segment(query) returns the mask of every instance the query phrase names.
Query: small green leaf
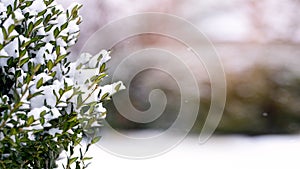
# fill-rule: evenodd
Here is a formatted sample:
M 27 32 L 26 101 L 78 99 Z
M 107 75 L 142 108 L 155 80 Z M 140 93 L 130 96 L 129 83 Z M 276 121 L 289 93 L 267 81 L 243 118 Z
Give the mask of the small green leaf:
M 91 142 L 93 144 L 97 143 L 101 138 L 100 136 L 93 138 Z
M 77 120 L 77 116 L 75 116 L 71 118 L 67 121 L 70 122 Z
M 98 73 L 103 73 L 105 71 L 106 65 L 107 64 L 103 63 L 100 68 L 100 72 Z
M 84 161 L 93 159 L 93 157 L 84 157 L 83 160 Z
M 2 27 L 3 38 L 6 39 L 7 39 L 8 35 L 4 27 Z
M 37 14 L 39 15 L 37 16 L 41 16 L 45 14 L 47 10 L 48 9 L 45 9 Z
M 34 73 L 38 71 L 40 69 L 41 65 L 42 64 L 37 64 L 34 69 Z
M 66 23 L 65 23 L 61 26 L 61 30 L 64 30 L 66 27 L 67 29 L 68 23 L 67 21 Z
M 59 63 L 60 61 L 64 59 L 67 55 L 65 54 L 66 55 L 57 56 L 59 57 L 55 60 L 55 64 Z
M 25 55 L 27 51 L 24 49 L 25 50 L 21 50 L 19 54 L 20 59 L 21 58 Z
M 9 56 L 1 56 L 0 54 L 0 58 L 9 58 Z
M 12 13 L 12 6 L 10 4 L 7 8 L 6 14 L 7 13 L 8 14 Z
M 43 78 L 42 78 L 40 79 L 39 79 L 36 86 L 38 90 L 43 84 Z
M 14 24 L 13 24 L 9 26 L 8 30 L 8 34 L 9 34 L 14 30 L 15 26 Z
M 70 165 L 75 162 L 78 158 L 79 157 L 73 157 L 75 158 L 71 158 L 69 161 L 69 163 Z
M 119 84 L 115 86 L 115 90 L 118 91 L 119 91 L 120 87 L 121 87 L 121 83 L 119 83 Z
M 52 61 L 50 59 L 47 63 L 47 67 L 49 71 L 53 68 L 54 65 Z
M 37 27 L 43 20 L 43 18 L 41 18 L 34 23 L 34 27 Z
M 34 97 L 38 96 L 39 95 L 43 95 L 43 91 L 40 91 L 29 95 L 27 98 L 29 100 Z
M 76 67 L 76 70 L 82 69 L 80 68 L 84 65 L 81 63 Z
M 56 47 L 55 51 L 56 49 L 56 55 L 59 56 L 60 54 L 60 47 L 58 47 L 60 46 Z
M 78 95 L 77 100 L 77 104 L 79 107 L 82 103 L 82 95 L 80 95 L 82 94 Z
M 43 126 L 45 122 L 45 118 L 43 117 L 40 118 L 40 122 Z
M 32 124 L 34 122 L 34 118 L 33 115 L 31 116 L 27 119 L 27 124 L 28 126 Z
M 32 32 L 34 25 L 32 22 L 30 22 L 28 28 L 27 33 L 28 31 L 28 34 Z
M 54 37 L 57 38 L 59 34 L 59 29 L 57 28 L 59 27 L 55 28 L 54 33 Z
M 34 2 L 32 1 L 27 1 L 25 2 L 26 6 L 27 7 L 32 6 L 30 5 Z
M 26 59 L 22 59 L 20 62 L 20 67 L 21 67 L 26 63 L 28 62 L 30 58 L 24 58 Z M 26 52 L 26 51 L 25 50 L 25 52 Z
M 53 72 L 48 76 L 55 77 L 56 73 L 57 72 Z
M 31 42 L 32 44 L 32 41 L 30 40 L 22 44 L 22 48 L 23 48 L 27 47 Z
M 64 92 L 64 90 L 63 89 L 59 89 L 59 93 L 61 97 L 62 96 Z
M 49 25 L 49 26 L 45 28 L 45 32 L 49 32 L 52 28 L 54 25 Z
M 110 95 L 108 94 L 110 93 L 105 93 L 101 98 L 101 100 L 103 100 Z
M 51 18 L 51 14 L 48 14 L 45 19 L 44 21 L 44 25 L 45 25 L 49 22 Z M 47 32 L 46 29 L 45 31 Z M 53 25 L 52 24 L 52 26 L 53 26 Z

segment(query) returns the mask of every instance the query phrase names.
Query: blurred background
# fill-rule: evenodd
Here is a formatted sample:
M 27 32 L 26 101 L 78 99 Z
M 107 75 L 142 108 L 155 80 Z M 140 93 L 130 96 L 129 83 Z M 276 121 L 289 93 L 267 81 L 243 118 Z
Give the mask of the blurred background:
M 291 168 L 295 167 L 295 163 L 290 163 L 299 152 L 300 114 L 300 22 L 300 0 L 287 0 L 283 1 L 277 0 L 190 0 L 183 1 L 169 0 L 82 0 L 78 1 L 84 5 L 81 11 L 83 19 L 80 38 L 76 46 L 72 48 L 74 59 L 78 56 L 83 46 L 91 35 L 106 24 L 114 20 L 127 16 L 144 12 L 159 12 L 172 14 L 183 18 L 195 25 L 199 30 L 203 32 L 214 45 L 223 64 L 227 81 L 227 94 L 225 110 L 221 121 L 216 131 L 219 135 L 202 150 L 206 155 L 196 153 L 194 147 L 188 146 L 177 149 L 172 157 L 182 154 L 206 158 L 207 167 L 216 158 L 229 160 L 233 157 L 242 164 L 249 162 L 242 158 L 239 154 L 246 156 L 254 161 L 249 168 L 257 167 L 253 164 L 259 163 L 264 164 L 261 168 L 270 166 L 265 160 L 273 161 L 272 167 L 279 168 L 284 166 L 274 164 L 282 159 Z M 176 118 L 179 109 L 180 95 L 178 88 L 172 77 L 156 70 L 149 70 L 140 73 L 136 76 L 129 87 L 132 104 L 139 110 L 145 110 L 149 108 L 148 97 L 150 91 L 155 88 L 160 88 L 165 92 L 168 99 L 167 106 L 162 116 L 153 122 L 145 124 L 131 122 L 119 114 L 112 103 L 106 105 L 109 109 L 107 120 L 113 128 L 120 130 L 140 131 L 155 130 L 163 130 L 168 128 Z M 173 40 L 163 37 L 158 37 L 154 35 L 146 35 L 125 40 L 112 48 L 112 58 L 121 56 L 125 50 L 132 51 L 149 47 L 158 47 L 182 53 L 182 57 L 188 58 L 190 54 L 188 50 Z M 200 133 L 210 105 L 211 86 L 207 73 L 203 65 L 188 59 L 189 66 L 196 75 L 201 95 L 199 114 L 191 133 L 191 138 Z M 219 166 L 215 164 L 215 168 L 227 166 L 222 168 L 236 168 L 224 160 Z M 68 0 L 59 0 L 66 6 L 74 1 Z M 98 41 L 106 41 L 100 37 Z M 110 65 L 112 71 L 114 65 Z
M 287 134 L 300 132 L 300 61 L 299 57 L 300 29 L 299 10 L 300 0 L 287 0 L 283 1 L 264 0 L 260 1 L 252 0 L 229 0 L 225 1 L 215 0 L 206 1 L 192 0 L 185 1 L 163 0 L 140 1 L 136 0 L 96 0 L 84 1 L 77 1 L 84 5 L 81 11 L 83 22 L 81 26 L 81 33 L 78 43 L 73 49 L 73 57 L 78 56 L 84 44 L 92 34 L 109 22 L 126 16 L 144 12 L 162 12 L 176 15 L 185 19 L 193 24 L 211 40 L 216 49 L 223 64 L 227 80 L 227 101 L 222 120 L 216 133 L 255 135 L 268 134 Z M 151 70 L 137 74 L 131 85 L 131 100 L 134 106 L 141 110 L 146 110 L 149 104 L 147 99 L 150 91 L 155 87 L 163 89 L 168 97 L 168 104 L 163 116 L 153 123 L 145 124 L 132 123 L 121 116 L 114 110 L 108 114 L 108 120 L 114 128 L 129 129 L 166 128 L 171 125 L 174 120 L 180 101 L 180 95 L 177 91 L 170 78 L 159 71 Z M 118 57 L 124 48 L 139 48 L 168 46 L 168 50 L 178 50 L 178 44 L 170 39 L 151 35 L 147 35 L 122 42 L 113 48 L 112 57 Z M 201 128 L 210 104 L 210 82 L 203 66 L 191 62 L 190 67 L 195 71 L 200 88 L 201 95 L 200 110 L 202 115 L 198 118 L 192 131 L 198 133 Z M 74 1 L 67 0 L 61 2 L 66 6 Z M 151 78 L 160 79 L 156 84 L 150 80 Z M 184 55 L 189 55 L 186 50 Z

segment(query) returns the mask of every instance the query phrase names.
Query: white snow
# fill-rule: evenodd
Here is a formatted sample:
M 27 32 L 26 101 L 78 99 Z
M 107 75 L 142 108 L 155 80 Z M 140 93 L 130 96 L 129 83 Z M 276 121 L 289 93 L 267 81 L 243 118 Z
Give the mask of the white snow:
M 60 37 L 58 38 L 57 38 L 56 42 L 58 46 L 65 47 L 67 46 L 67 43 Z
M 43 83 L 44 83 L 54 78 L 45 73 L 41 73 L 35 76 L 34 84 L 38 84 L 37 83 L 42 77 L 43 79 Z
M 44 0 L 34 0 L 32 4 L 29 8 L 31 11 L 36 11 L 37 13 L 42 11 L 42 10 L 46 9 L 46 6 L 44 2 L 42 1 Z
M 57 128 L 53 128 L 49 130 L 48 133 L 53 136 L 55 136 L 55 134 L 62 134 L 62 130 L 60 130 Z
M 52 114 L 51 115 L 51 119 L 58 118 L 60 115 L 61 117 L 61 115 L 58 109 L 56 108 L 52 108 L 51 110 Z
M 47 104 L 52 107 L 55 107 L 56 101 L 56 99 L 54 95 L 53 94 L 53 89 L 55 89 L 55 86 L 51 85 L 49 86 L 43 86 L 38 89 L 40 90 L 36 90 L 32 89 L 32 93 L 33 93 L 43 90 L 43 94 L 45 95 L 40 95 L 36 97 L 33 97 L 30 102 L 32 107 L 34 108 L 38 108 L 43 106 L 44 104 L 45 98 L 47 103 Z
M 116 86 L 120 84 L 120 86 L 119 90 L 121 90 L 125 89 L 125 87 L 121 81 L 113 83 L 110 85 L 105 85 L 100 87 L 101 91 L 101 94 L 99 96 L 100 99 L 104 94 L 108 93 L 109 95 L 110 96 L 111 96 L 117 92 L 115 89 Z
M 6 10 L 7 10 L 6 5 L 5 7 L 3 3 L 0 3 L 0 12 L 1 16 L 0 14 L 0 19 L 5 18 L 7 17 Z
M 95 105 L 95 107 L 94 111 L 98 113 L 102 113 L 107 111 L 106 110 L 103 106 L 102 103 L 98 103 L 100 104 Z M 105 117 L 104 116 L 104 118 L 105 118 Z
M 105 50 L 101 50 L 99 54 L 97 55 L 102 55 L 102 57 L 100 61 L 99 65 L 103 65 L 102 64 L 107 62 L 112 58 L 109 56 L 109 52 Z
M 15 17 L 16 20 L 19 21 L 23 20 L 25 18 L 22 13 L 21 9 L 18 8 L 18 9 L 14 11 Z
M 19 35 L 18 37 L 21 43 L 22 45 L 22 43 L 26 43 L 26 42 L 30 41 L 30 39 L 23 36 L 24 35 Z
M 5 6 L 9 6 L 9 5 L 13 6 L 14 5 L 14 1 L 8 0 L 1 0 L 1 4 L 2 2 Z
M 70 21 L 68 25 L 70 35 L 71 34 L 79 31 L 79 25 L 76 24 L 77 20 L 74 20 Z
M 2 67 L 3 66 L 7 66 L 7 62 L 8 58 L 4 57 L 2 58 L 0 58 L 0 66 Z M 5 50 L 3 49 L 1 50 L 0 51 L 0 56 L 9 56 Z
M 49 110 L 47 107 L 43 106 L 39 108 L 33 108 L 27 115 L 28 117 L 33 116 L 35 120 L 36 119 L 39 119 L 40 117 L 40 113 L 44 111 L 48 112 Z
M 8 18 L 7 17 L 2 26 L 5 28 L 6 32 L 7 32 L 10 25 L 15 24 L 15 23 L 13 19 L 11 14 Z
M 262 168 L 283 169 L 281 168 L 295 169 L 299 168 L 300 143 L 300 136 L 294 136 L 270 136 L 254 137 L 232 136 L 215 136 L 203 145 L 198 145 L 198 138 L 195 136 L 189 136 L 175 148 L 163 155 L 148 159 L 136 160 L 117 157 L 103 150 L 97 146 L 92 146 L 87 154 L 94 157 L 91 161 L 90 169 L 107 168 L 119 168 L 144 169 L 165 168 L 178 169 L 187 168 L 222 169 L 258 169 Z M 111 140 L 111 144 L 117 146 L 123 146 L 123 143 L 118 140 Z M 134 145 L 128 145 L 132 147 L 132 151 L 134 151 Z M 161 143 L 153 143 L 158 145 Z
M 32 131 L 29 131 L 28 134 L 28 139 L 29 139 L 33 141 L 35 140 L 35 137 Z
M 19 49 L 18 38 L 14 38 L 14 40 L 13 40 L 8 44 L 4 47 L 4 49 L 7 53 L 8 55 L 13 57 L 15 58 L 19 57 Z

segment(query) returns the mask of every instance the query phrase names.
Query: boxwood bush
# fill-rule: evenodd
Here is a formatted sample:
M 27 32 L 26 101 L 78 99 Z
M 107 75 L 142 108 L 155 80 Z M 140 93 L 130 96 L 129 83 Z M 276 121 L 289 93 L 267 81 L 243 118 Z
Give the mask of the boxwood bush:
M 111 95 L 124 87 L 121 82 L 101 86 L 102 79 L 106 77 L 105 68 L 106 63 L 110 58 L 108 51 L 102 50 L 98 55 L 82 54 L 76 62 L 69 62 L 70 47 L 75 44 L 79 35 L 79 25 L 82 19 L 78 14 L 81 5 L 73 4 L 66 10 L 53 0 L 0 0 L 0 7 L 0 133 L 0 168 L 40 168 L 48 169 L 57 167 L 70 168 L 87 168 L 90 157 L 84 156 L 92 143 L 96 143 L 100 138 L 97 134 L 97 130 L 101 127 L 101 121 L 105 116 L 106 110 L 103 106 L 104 102 L 109 99 Z M 61 157 L 65 153 L 65 159 L 61 167 L 56 163 Z M 86 143 L 84 147 L 82 142 Z

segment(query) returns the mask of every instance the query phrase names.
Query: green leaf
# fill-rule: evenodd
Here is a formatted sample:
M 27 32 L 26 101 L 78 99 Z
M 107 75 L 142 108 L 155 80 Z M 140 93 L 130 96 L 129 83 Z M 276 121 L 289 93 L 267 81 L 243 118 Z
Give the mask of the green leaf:
M 66 27 L 67 29 L 68 23 L 67 21 L 66 23 L 65 23 L 61 26 L 61 30 L 64 30 Z
M 76 120 L 77 118 L 77 116 L 75 116 L 73 117 L 66 122 L 71 122 Z
M 0 54 L 0 58 L 9 58 L 9 56 L 1 56 Z
M 119 83 L 119 84 L 115 86 L 115 90 L 118 91 L 119 91 L 120 87 L 121 87 L 121 83 Z
M 101 98 L 101 100 L 103 100 L 110 95 L 108 94 L 110 93 L 105 93 Z
M 103 63 L 100 68 L 100 72 L 98 73 L 103 73 L 105 71 L 106 65 L 107 64 Z
M 45 32 L 49 32 L 52 28 L 54 25 L 49 25 L 49 26 L 45 28 Z
M 39 15 L 37 16 L 41 16 L 45 14 L 47 10 L 48 9 L 45 9 L 37 14 Z
M 43 85 L 43 78 L 39 79 L 36 86 L 37 86 L 37 90 L 38 89 Z
M 54 37 L 57 38 L 59 34 L 59 29 L 57 28 L 59 27 L 55 28 L 54 33 Z
M 30 40 L 22 44 L 22 48 L 23 48 L 27 47 L 31 42 L 32 44 L 32 40 Z
M 80 95 L 82 94 L 78 95 L 77 100 L 77 104 L 79 107 L 82 103 L 82 95 Z
M 7 9 L 6 13 L 9 14 L 13 13 L 12 12 L 12 6 L 10 4 L 7 8 Z
M 20 50 L 19 57 L 21 58 L 25 55 L 27 51 L 24 49 L 25 50 Z
M 55 60 L 55 64 L 59 63 L 60 61 L 64 59 L 67 55 L 65 54 L 66 55 L 57 56 L 59 57 Z
M 14 30 L 15 26 L 14 24 L 13 24 L 9 26 L 8 30 L 8 34 L 9 34 Z
M 56 73 L 57 72 L 53 72 L 48 76 L 55 77 Z
M 76 67 L 76 70 L 82 69 L 80 68 L 84 65 L 81 63 Z
M 32 32 L 34 25 L 32 22 L 30 22 L 28 28 L 27 33 L 28 31 L 28 34 Z
M 90 106 L 85 106 L 81 108 L 80 113 L 81 114 L 83 114 L 87 112 L 90 108 Z
M 41 18 L 34 23 L 34 27 L 37 27 L 43 20 L 43 18 Z
M 101 138 L 102 137 L 98 136 L 94 138 L 93 138 L 91 142 L 93 144 L 97 143 Z
M 64 90 L 63 89 L 59 89 L 59 93 L 61 97 L 62 96 L 64 92 Z
M 27 1 L 25 2 L 26 6 L 27 7 L 32 6 L 30 5 L 34 2 L 32 1 Z
M 48 14 L 45 19 L 44 21 L 44 25 L 48 24 L 48 22 L 49 22 L 51 18 L 51 14 Z M 45 31 L 47 32 L 46 29 Z M 52 24 L 52 26 L 53 26 L 53 25 Z
M 50 59 L 47 63 L 47 67 L 49 71 L 53 68 L 54 65 L 52 61 Z
M 43 117 L 40 118 L 40 122 L 43 126 L 45 122 L 45 118 Z
M 7 39 L 8 35 L 4 27 L 2 27 L 3 38 L 6 39 Z
M 34 69 L 34 73 L 35 73 L 40 69 L 41 65 L 42 64 L 37 64 Z
M 30 95 L 26 98 L 29 100 L 34 97 L 35 97 L 39 95 L 43 95 L 43 91 L 40 91 L 32 94 L 28 94 Z
M 27 119 L 27 124 L 28 126 L 32 124 L 34 122 L 34 118 L 33 115 L 31 116 Z
M 79 157 L 73 157 L 75 158 L 71 158 L 69 161 L 69 163 L 70 165 L 75 162 L 78 158 Z
M 28 57 L 29 58 L 22 59 L 20 62 L 20 67 L 21 67 L 26 63 L 28 62 L 30 58 Z M 26 51 L 25 50 L 25 52 L 26 52 Z
M 60 54 L 60 47 L 58 47 L 60 46 L 56 47 L 55 51 L 56 49 L 56 55 L 59 56 Z
M 93 157 L 84 157 L 83 160 L 84 161 L 93 159 Z
M 97 78 L 97 80 L 101 80 L 103 78 L 107 76 L 107 74 L 105 73 L 101 73 Z

